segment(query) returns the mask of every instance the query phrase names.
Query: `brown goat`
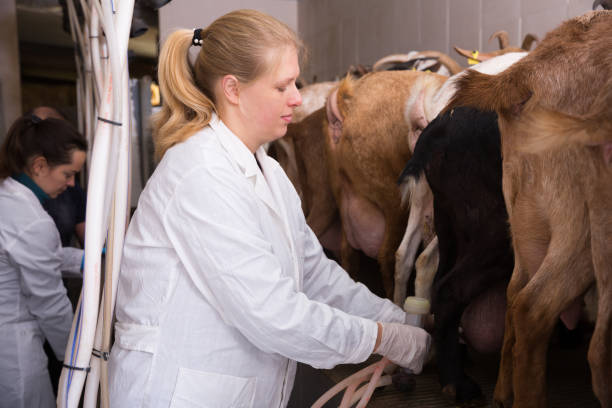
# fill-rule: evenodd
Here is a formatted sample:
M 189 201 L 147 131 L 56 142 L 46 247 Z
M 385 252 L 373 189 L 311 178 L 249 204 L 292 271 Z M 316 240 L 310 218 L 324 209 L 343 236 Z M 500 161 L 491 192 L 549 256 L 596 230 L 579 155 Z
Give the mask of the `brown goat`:
M 497 406 L 509 407 L 514 395 L 514 407 L 546 407 L 546 351 L 553 327 L 560 316 L 567 323 L 569 312 L 592 285 L 596 283 L 599 297 L 597 322 L 588 353 L 594 392 L 604 408 L 612 405 L 610 378 L 611 374 L 612 264 L 612 218 L 612 170 L 602 157 L 605 144 L 592 147 L 573 143 L 538 154 L 525 152 L 522 146 L 534 131 L 521 123 L 537 109 L 545 109 L 575 116 L 587 116 L 612 74 L 612 12 L 596 11 L 568 21 L 549 33 L 533 52 L 496 77 L 469 71 L 458 83 L 458 89 L 447 109 L 459 106 L 470 106 L 483 110 L 494 110 L 498 113 L 502 142 L 503 168 L 503 191 L 509 216 L 515 255 L 515 267 L 507 292 L 508 310 L 499 373 L 494 396 Z
M 272 143 L 269 152 L 270 156 L 275 158 L 287 173 L 302 200 L 302 207 L 308 224 L 324 247 L 339 256 L 340 246 L 340 227 L 338 210 L 331 189 L 325 157 L 326 153 L 325 139 L 327 134 L 327 124 L 325 108 L 322 107 L 307 116 L 299 122 L 289 124 L 287 134 L 282 138 Z
M 370 257 L 377 259 L 380 266 L 383 286 L 388 297 L 393 295 L 395 252 L 405 231 L 408 209 L 400 205 L 400 193 L 396 181 L 407 160 L 421 131 L 426 125 L 431 114 L 433 95 L 448 77 L 431 73 L 412 71 L 383 71 L 369 74 L 356 81 L 348 78 L 342 81 L 338 89 L 330 95 L 327 108 L 329 127 L 327 142 L 327 155 L 332 188 L 340 213 L 342 224 L 342 242 L 341 255 L 343 266 L 350 272 L 359 268 L 355 263 L 356 250 L 360 250 Z M 408 121 L 404 119 L 404 112 L 408 105 Z

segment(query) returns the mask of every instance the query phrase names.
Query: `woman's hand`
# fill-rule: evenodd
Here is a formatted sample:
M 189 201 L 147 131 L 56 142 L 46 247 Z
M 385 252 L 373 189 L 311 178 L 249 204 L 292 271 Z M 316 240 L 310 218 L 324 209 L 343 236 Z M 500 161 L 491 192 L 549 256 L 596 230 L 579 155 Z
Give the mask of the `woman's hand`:
M 430 335 L 423 329 L 413 326 L 397 323 L 382 323 L 378 322 L 379 334 L 377 338 L 377 344 L 373 352 L 386 357 L 390 360 L 398 365 L 409 369 L 416 374 L 420 373 L 429 351 L 431 340 Z M 380 337 L 380 344 L 378 341 Z

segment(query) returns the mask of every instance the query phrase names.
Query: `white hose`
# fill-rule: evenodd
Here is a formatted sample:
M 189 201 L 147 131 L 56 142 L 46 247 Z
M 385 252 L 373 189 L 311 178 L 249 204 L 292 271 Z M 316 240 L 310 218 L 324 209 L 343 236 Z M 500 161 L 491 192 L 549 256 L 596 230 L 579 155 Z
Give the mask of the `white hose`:
M 90 361 L 96 329 L 99 296 L 101 252 L 106 234 L 112 195 L 114 191 L 118 163 L 117 154 L 111 153 L 120 151 L 118 146 L 121 139 L 119 125 L 129 127 L 128 123 L 121 122 L 124 116 L 122 109 L 122 69 L 127 70 L 126 55 L 133 8 L 133 0 L 122 0 L 120 9 L 111 4 L 112 0 L 105 0 L 102 9 L 102 20 L 110 54 L 109 62 L 110 68 L 106 71 L 98 111 L 101 118 L 97 123 L 91 158 L 86 213 L 87 224 L 85 243 L 85 262 L 81 303 L 73 323 L 66 351 L 65 363 L 68 367 L 63 369 L 60 379 L 57 402 L 59 407 L 78 407 L 80 397 Z M 110 262 L 116 261 L 119 257 L 113 256 L 116 250 L 121 251 L 121 246 L 113 247 Z M 98 9 L 97 0 L 93 0 L 92 7 Z M 127 206 L 127 199 L 122 203 L 117 200 L 118 205 Z M 127 178 L 129 174 L 122 172 L 121 176 Z
M 110 350 L 111 326 L 120 266 L 125 232 L 127 223 L 129 200 L 129 191 L 130 141 L 129 126 L 122 126 L 119 154 L 118 172 L 116 180 L 111 221 L 112 228 L 109 232 L 109 238 L 107 249 L 105 284 L 95 335 L 95 349 L 107 354 Z M 107 363 L 106 359 L 101 359 L 92 355 L 90 363 L 92 369 L 88 374 L 84 397 L 84 407 L 96 407 L 98 384 L 101 383 L 101 408 L 108 408 L 108 386 Z M 129 106 L 129 83 L 126 69 L 123 75 L 123 106 Z M 130 119 L 129 109 L 124 109 L 122 123 L 128 124 Z M 109 298 L 108 293 L 112 293 Z
M 93 76 L 95 95 L 95 105 L 99 107 L 102 93 L 103 75 L 102 66 L 100 58 L 101 58 L 100 45 L 101 40 L 100 19 L 99 15 L 96 9 L 92 7 L 91 14 L 90 38 L 89 36 L 91 51 L 91 57 Z

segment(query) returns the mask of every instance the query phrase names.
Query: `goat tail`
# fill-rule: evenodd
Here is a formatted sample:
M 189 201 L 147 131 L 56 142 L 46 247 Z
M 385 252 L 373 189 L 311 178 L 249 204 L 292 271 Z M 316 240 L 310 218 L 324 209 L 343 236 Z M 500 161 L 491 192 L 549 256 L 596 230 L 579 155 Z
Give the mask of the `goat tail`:
M 460 106 L 466 106 L 475 108 L 482 111 L 494 111 L 502 113 L 514 107 L 519 107 L 530 98 L 531 92 L 527 86 L 527 78 L 521 78 L 520 73 L 514 72 L 507 70 L 497 75 L 489 75 L 478 72 L 474 70 L 466 70 L 464 74 L 456 82 L 456 91 L 448 104 L 442 111 L 445 112 Z
M 342 118 L 346 118 L 349 108 L 350 102 L 354 95 L 354 91 L 355 83 L 359 80 L 355 80 L 351 75 L 347 75 L 340 83 L 337 89 L 337 104 L 339 112 Z
M 522 151 L 535 153 L 556 148 L 567 143 L 576 143 L 593 146 L 598 145 L 605 145 L 604 150 L 609 151 L 612 147 L 612 112 L 609 108 L 612 104 L 612 78 L 602 89 L 586 115 L 582 116 L 573 116 L 538 106 L 528 112 L 524 113 L 518 129 L 522 134 L 527 136 L 519 148 Z
M 425 167 L 424 169 L 425 162 L 418 161 L 418 157 L 413 156 L 407 163 L 398 179 L 398 184 L 400 189 L 401 199 L 401 206 L 408 208 L 412 195 L 416 190 L 416 186 L 421 177 L 424 177 Z
M 527 136 L 519 146 L 519 150 L 528 153 L 537 153 L 557 148 L 568 143 L 577 143 L 587 145 L 600 145 L 612 143 L 612 120 L 603 121 L 598 120 L 598 116 L 577 117 L 539 107 L 524 115 L 517 129 L 520 133 Z
M 414 176 L 411 175 L 406 177 L 399 186 L 400 190 L 401 198 L 401 208 L 407 208 L 409 207 L 413 192 L 415 191 L 417 183 L 422 174 L 418 174 Z

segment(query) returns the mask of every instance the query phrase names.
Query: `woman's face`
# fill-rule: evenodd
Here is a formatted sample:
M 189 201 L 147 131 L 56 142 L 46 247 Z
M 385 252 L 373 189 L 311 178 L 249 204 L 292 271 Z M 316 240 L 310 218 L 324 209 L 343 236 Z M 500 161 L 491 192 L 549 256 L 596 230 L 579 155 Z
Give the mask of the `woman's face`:
M 240 112 L 244 123 L 248 125 L 250 143 L 258 147 L 264 143 L 273 141 L 285 135 L 288 125 L 291 121 L 294 108 L 301 104 L 301 96 L 295 84 L 300 72 L 297 51 L 290 46 L 270 51 L 269 60 L 273 66 L 257 79 L 246 84 L 240 84 L 239 103 Z
M 74 186 L 75 180 L 75 174 L 81 170 L 86 158 L 86 152 L 74 149 L 71 153 L 71 162 L 66 164 L 62 164 L 54 166 L 49 166 L 46 160 L 41 156 L 34 159 L 30 176 L 39 187 L 52 198 L 56 198 L 60 194 L 67 189 L 68 186 Z

